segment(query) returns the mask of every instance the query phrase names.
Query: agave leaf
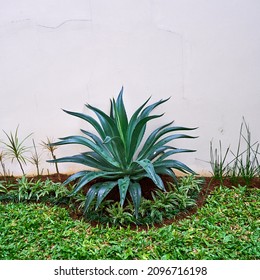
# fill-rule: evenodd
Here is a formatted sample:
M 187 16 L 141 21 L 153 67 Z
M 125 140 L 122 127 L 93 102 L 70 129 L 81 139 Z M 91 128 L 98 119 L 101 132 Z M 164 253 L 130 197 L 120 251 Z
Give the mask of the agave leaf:
M 104 131 L 106 135 L 119 136 L 119 133 L 114 121 L 111 117 L 107 115 L 102 111 L 99 109 L 88 104 L 86 106 L 93 111 L 97 116 Z
M 128 131 L 127 140 L 128 147 L 127 148 L 128 154 L 127 159 L 129 163 L 132 159 L 135 152 L 143 138 L 146 127 L 147 122 L 153 119 L 161 117 L 163 115 L 154 115 L 152 116 L 148 116 L 141 119 L 135 124 L 135 128 Z M 128 133 L 131 132 L 131 134 Z
M 181 130 L 193 130 L 197 128 L 189 128 L 177 126 L 171 127 L 167 127 L 173 123 L 174 122 L 170 122 L 170 123 L 164 125 L 160 127 L 153 131 L 147 139 L 143 146 L 143 147 L 138 156 L 138 158 L 141 158 L 157 141 L 158 140 L 164 135 L 167 133 L 168 133 Z
M 165 191 L 165 188 L 163 183 L 160 177 L 156 174 L 153 164 L 148 159 L 144 159 L 142 160 L 134 161 L 137 163 L 146 171 L 147 175 L 156 185 L 157 186 L 161 189 Z
M 145 158 L 149 158 L 155 153 L 157 149 L 169 142 L 173 140 L 184 138 L 197 138 L 195 137 L 184 134 L 175 134 L 166 137 L 162 139 L 156 143 L 149 149 L 148 149 L 142 154 L 142 158 L 141 156 L 140 159 Z
M 108 181 L 103 183 L 99 186 L 99 187 L 97 195 L 97 198 L 95 210 L 97 210 L 99 206 L 103 200 L 112 189 L 116 186 L 118 182 L 116 181 Z
M 197 129 L 198 127 L 191 128 L 187 127 L 178 126 L 175 126 L 171 127 L 167 127 L 162 130 L 159 132 L 157 138 L 158 136 L 158 139 L 167 133 L 171 132 L 180 131 L 188 131 Z M 195 136 L 194 138 L 196 138 Z
M 134 183 L 130 182 L 129 187 L 128 189 L 134 205 L 135 211 L 135 215 L 137 219 L 138 217 L 138 210 L 140 206 L 141 200 L 141 187 L 139 183 L 137 182 Z
M 83 153 L 83 154 L 93 158 L 97 161 L 101 163 L 99 164 L 102 164 L 102 166 L 107 167 L 109 170 L 106 171 L 111 171 L 122 170 L 119 168 L 117 168 L 109 162 L 105 161 L 104 158 L 99 155 L 96 152 L 90 151 L 88 152 Z
M 118 184 L 120 196 L 120 203 L 122 207 L 123 207 L 123 206 L 126 196 L 130 182 L 130 178 L 127 176 L 126 176 L 123 178 L 118 180 Z
M 117 136 L 113 137 L 107 136 L 104 140 L 104 142 L 103 143 L 107 145 L 111 145 L 112 149 L 113 148 L 111 152 L 113 151 L 114 158 L 121 164 L 121 168 L 126 168 L 126 159 L 125 148 L 121 138 Z
M 144 110 L 140 113 L 139 109 L 144 107 L 148 101 L 149 99 L 138 109 L 138 115 L 136 111 L 135 113 L 131 119 L 128 129 L 127 134 L 127 150 L 129 155 L 128 157 L 128 161 L 131 160 L 136 150 L 136 149 L 140 144 L 143 138 L 146 129 L 146 125 L 149 120 L 150 119 L 146 119 L 152 110 L 159 105 L 167 101 L 169 99 L 165 100 L 161 100 L 150 105 L 143 109 Z M 132 137 L 136 143 L 134 147 L 134 149 L 131 142 Z M 152 116 L 151 119 L 161 117 L 163 114 L 160 115 Z M 141 126 L 137 130 L 137 125 Z M 139 118 L 138 116 L 139 112 L 140 114 Z M 145 119 L 148 121 L 143 121 Z
M 175 174 L 171 168 L 163 167 L 155 167 L 155 170 L 157 174 L 166 175 L 167 175 L 173 178 L 174 181 L 177 185 L 177 178 Z
M 126 145 L 127 147 L 125 148 L 129 148 L 130 145 L 129 142 L 132 139 L 128 136 L 133 135 L 133 130 L 135 129 L 137 122 L 138 124 L 139 119 L 139 115 L 140 113 L 143 109 L 150 99 L 152 97 L 149 97 L 134 113 L 130 119 L 130 121 L 129 121 L 127 130 Z
M 103 162 L 98 161 L 94 158 L 87 155 L 87 153 L 82 153 L 84 154 L 80 154 L 72 156 L 64 157 L 53 160 L 48 160 L 47 162 L 53 163 L 54 162 L 59 163 L 63 163 L 67 162 L 76 163 L 88 166 L 93 168 L 98 169 L 105 171 L 111 171 L 111 167 L 112 168 L 114 167 L 108 163 L 103 161 Z
M 172 148 L 171 146 L 162 146 L 160 147 L 149 156 L 148 159 L 151 161 L 160 155 L 164 154 L 165 151 Z M 140 159 L 138 156 L 138 160 Z
M 103 139 L 100 139 L 99 137 L 92 133 L 88 131 L 81 129 L 80 129 L 82 133 L 83 133 L 89 137 L 99 146 L 103 148 Z
M 116 167 L 120 167 L 119 166 L 118 162 L 113 159 L 106 151 L 107 150 L 103 149 L 97 145 L 98 144 L 92 142 L 91 140 L 86 138 L 82 136 L 67 136 L 69 137 L 60 138 L 61 140 L 50 145 L 55 146 L 69 144 L 78 144 L 86 146 L 94 151 L 98 154 L 107 162 L 112 164 Z
M 161 100 L 150 105 L 145 108 L 141 113 L 140 117 L 142 118 L 149 115 L 151 111 L 155 109 L 155 108 L 163 103 L 164 103 L 170 99 L 170 97 L 166 99 L 161 99 Z
M 169 98 L 165 100 L 161 100 L 150 105 L 145 108 L 144 109 L 143 108 L 146 104 L 149 100 L 149 99 L 140 107 L 139 108 L 132 117 L 129 124 L 127 134 L 127 138 L 126 145 L 127 143 L 128 162 L 131 160 L 135 152 L 137 147 L 139 146 L 143 138 L 145 131 L 147 122 L 152 119 L 160 117 L 164 114 L 148 117 L 148 116 L 152 110 L 161 104 L 167 101 Z M 139 117 L 138 118 L 138 113 L 143 109 Z
M 86 195 L 84 211 L 83 210 L 84 215 L 89 209 L 89 207 L 91 203 L 95 198 L 97 194 L 99 188 L 102 183 L 97 183 L 92 186 L 91 186 Z
M 129 126 L 132 127 L 134 127 L 134 124 L 137 122 L 138 118 L 138 117 L 140 113 L 151 98 L 152 97 L 149 97 L 134 113 L 131 118 L 129 122 Z
M 115 137 L 119 137 L 121 140 L 120 136 L 120 132 L 113 118 L 107 115 L 103 112 L 97 108 L 90 105 L 88 105 L 86 106 L 95 112 L 95 113 L 98 117 L 105 133 L 107 137 L 108 136 L 109 136 L 113 138 Z M 118 153 L 117 147 L 114 142 L 111 142 L 107 148 L 108 148 L 110 152 L 113 156 L 116 161 L 121 163 L 121 165 L 123 165 L 123 161 L 122 163 L 121 158 L 119 151 Z M 110 105 L 113 106 L 113 105 L 114 104 Z
M 138 158 L 141 158 L 143 153 L 145 153 L 146 150 L 152 147 L 152 146 L 156 141 L 157 140 L 156 136 L 159 132 L 159 131 L 168 126 L 172 124 L 174 122 L 169 122 L 171 123 L 168 123 L 154 130 L 149 136 L 146 140 L 141 150 L 138 155 Z
M 155 162 L 163 161 L 166 158 L 174 154 L 181 153 L 191 152 L 195 152 L 197 150 L 185 149 L 180 149 L 172 147 L 171 146 L 171 150 L 163 153 L 162 154 L 161 156 L 157 158 Z M 149 159 L 151 160 L 150 156 Z
M 82 176 L 80 180 L 74 189 L 71 194 L 71 196 L 78 192 L 80 190 L 87 184 L 93 180 L 97 178 L 100 178 L 105 176 L 109 174 L 108 172 L 102 171 L 89 171 L 83 176 Z
M 63 185 L 66 185 L 75 180 L 81 177 L 83 177 L 86 173 L 90 172 L 88 171 L 83 170 L 85 171 L 80 171 L 73 174 L 66 180 L 63 182 Z
M 111 98 L 110 100 L 110 110 L 109 117 L 112 119 L 114 119 L 113 104 L 113 102 Z
M 106 151 L 107 153 L 108 154 L 115 158 L 116 162 L 120 162 L 120 156 L 121 152 L 119 151 L 117 151 L 117 146 L 118 148 L 122 147 L 121 141 L 120 143 L 117 143 L 117 145 L 115 148 L 114 143 L 109 143 L 112 141 L 107 141 L 112 137 L 107 136 L 101 142 L 101 139 L 92 133 L 89 132 L 81 129 L 82 132 L 86 135 L 92 138 L 94 141 L 101 149 Z M 112 138 L 112 139 L 116 138 L 120 140 L 121 139 L 117 136 L 116 136 Z M 103 145 L 105 144 L 110 144 L 108 145 Z M 120 141 L 116 141 L 118 142 Z M 118 146 L 119 145 L 121 146 Z
M 155 162 L 154 163 L 154 168 L 157 169 L 159 167 L 163 167 L 176 169 L 183 172 L 183 173 L 187 173 L 196 174 L 195 172 L 186 165 L 179 161 L 175 160 L 163 160 L 165 161 Z
M 84 120 L 91 124 L 95 129 L 101 137 L 103 139 L 104 139 L 106 134 L 104 132 L 102 128 L 96 120 L 92 117 L 88 115 L 82 113 L 74 112 L 66 110 L 63 109 L 63 111 L 73 116 L 75 116 Z
M 122 88 L 115 103 L 114 99 L 113 102 L 113 107 L 114 111 L 115 119 L 120 135 L 121 138 L 125 146 L 126 134 L 128 126 L 128 120 L 125 108 L 123 101 L 123 86 Z

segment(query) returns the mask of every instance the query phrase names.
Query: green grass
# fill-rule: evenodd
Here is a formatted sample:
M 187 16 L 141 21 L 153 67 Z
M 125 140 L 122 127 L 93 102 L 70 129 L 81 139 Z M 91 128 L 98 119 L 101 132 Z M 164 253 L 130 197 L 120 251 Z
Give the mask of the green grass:
M 105 226 L 94 227 L 83 221 L 72 220 L 66 210 L 57 206 L 51 207 L 42 204 L 10 203 L 6 204 L 0 203 L 0 259 L 89 259 L 93 260 L 100 259 L 218 259 L 260 259 L 260 223 L 259 218 L 260 214 L 259 189 L 251 189 L 244 187 L 229 189 L 221 186 L 207 199 L 207 203 L 198 212 L 189 219 L 184 220 L 179 223 L 157 229 L 152 227 L 147 231 L 140 231 L 121 228 L 109 228 Z

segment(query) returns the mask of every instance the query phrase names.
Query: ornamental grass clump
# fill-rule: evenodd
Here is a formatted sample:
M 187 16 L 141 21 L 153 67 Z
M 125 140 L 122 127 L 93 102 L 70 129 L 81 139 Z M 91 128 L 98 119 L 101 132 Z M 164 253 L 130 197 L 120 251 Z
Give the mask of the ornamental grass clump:
M 94 171 L 86 169 L 78 172 L 70 176 L 63 184 L 68 184 L 73 181 L 77 180 L 75 187 L 71 194 L 73 195 L 80 191 L 85 185 L 94 181 L 87 193 L 85 201 L 84 214 L 88 212 L 91 204 L 95 201 L 95 209 L 97 209 L 108 194 L 117 186 L 119 190 L 120 199 L 119 204 L 123 207 L 128 192 L 133 202 L 136 217 L 138 217 L 138 210 L 140 205 L 142 192 L 140 182 L 142 178 L 147 177 L 151 179 L 158 189 L 165 191 L 165 187 L 160 175 L 167 175 L 177 181 L 175 173 L 173 169 L 186 173 L 194 173 L 188 166 L 181 162 L 170 158 L 173 154 L 195 151 L 188 149 L 179 149 L 167 144 L 173 140 L 184 138 L 195 138 L 195 137 L 176 132 L 196 129 L 179 126 L 172 126 L 172 122 L 163 125 L 157 128 L 145 139 L 144 138 L 147 124 L 154 119 L 160 118 L 163 114 L 157 115 L 150 115 L 154 109 L 169 99 L 161 100 L 150 105 L 146 106 L 150 98 L 137 109 L 130 118 L 127 115 L 123 99 L 123 87 L 116 100 L 114 99 L 110 100 L 110 113 L 106 114 L 101 110 L 88 104 L 85 106 L 90 110 L 95 113 L 97 119 L 85 114 L 81 113 L 64 110 L 68 114 L 83 119 L 95 129 L 96 135 L 81 128 L 82 135 L 64 137 L 59 139 L 60 141 L 51 144 L 54 146 L 73 144 L 78 144 L 88 148 L 86 152 L 49 161 L 56 163 L 69 162 L 81 164 L 94 169 Z

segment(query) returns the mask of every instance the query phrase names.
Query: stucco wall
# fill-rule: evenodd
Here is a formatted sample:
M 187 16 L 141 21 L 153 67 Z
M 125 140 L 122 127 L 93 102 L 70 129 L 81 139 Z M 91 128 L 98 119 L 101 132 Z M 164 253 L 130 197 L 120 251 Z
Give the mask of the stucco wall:
M 130 0 L 94 0 L 44 0 L 6 1 L 0 0 L 0 128 L 8 132 L 14 131 L 18 124 L 21 139 L 33 131 L 33 137 L 37 143 L 47 137 L 54 138 L 75 134 L 81 128 L 90 129 L 83 122 L 62 112 L 61 108 L 85 112 L 84 103 L 89 103 L 107 111 L 109 104 L 109 99 L 116 96 L 123 84 L 125 91 L 125 103 L 130 113 L 152 94 L 152 101 L 173 96 L 160 110 L 166 113 L 160 121 L 164 123 L 174 119 L 177 124 L 200 128 L 192 134 L 200 137 L 195 140 L 178 141 L 178 146 L 198 150 L 193 154 L 184 154 L 178 157 L 198 172 L 207 172 L 211 166 L 201 160 L 209 160 L 209 145 L 211 138 L 218 144 L 218 138 L 222 140 L 224 148 L 231 144 L 235 148 L 243 115 L 249 123 L 253 139 L 260 139 L 259 121 L 260 89 L 260 0 L 238 0 L 234 1 L 218 0 Z M 57 155 L 74 154 L 71 148 L 59 148 Z M 6 163 L 14 174 L 20 174 L 18 166 Z M 62 172 L 69 172 L 75 166 L 63 165 Z M 52 169 L 44 163 L 47 155 L 42 154 L 42 168 Z M 151 130 L 160 123 L 155 121 L 147 130 Z M 26 172 L 33 172 L 34 168 L 29 165 Z M 0 131 L 0 139 L 5 140 L 5 135 Z

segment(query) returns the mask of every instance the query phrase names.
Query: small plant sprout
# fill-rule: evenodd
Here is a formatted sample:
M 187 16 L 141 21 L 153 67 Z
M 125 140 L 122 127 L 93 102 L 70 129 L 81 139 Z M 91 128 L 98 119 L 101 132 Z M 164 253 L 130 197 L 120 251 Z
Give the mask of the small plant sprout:
M 59 180 L 60 180 L 60 175 L 58 167 L 58 163 L 55 161 L 56 159 L 55 151 L 57 148 L 58 147 L 52 144 L 53 141 L 51 139 L 47 137 L 47 141 L 46 142 L 42 141 L 42 146 L 48 151 L 49 151 L 54 162 L 57 175 Z
M 40 174 L 40 167 L 39 169 L 40 161 L 40 155 L 38 154 L 34 139 L 32 140 L 33 144 L 33 147 L 34 151 L 31 156 L 30 158 L 30 162 L 34 165 L 35 165 L 37 171 L 37 175 L 39 178 Z
M 27 161 L 27 157 L 25 155 L 29 148 L 24 145 L 24 143 L 32 134 L 32 133 L 27 136 L 21 141 L 19 139 L 18 134 L 18 130 L 19 126 L 17 126 L 14 135 L 11 131 L 9 135 L 7 132 L 3 131 L 7 137 L 8 141 L 6 142 L 2 142 L 5 146 L 6 147 L 5 151 L 8 158 L 9 157 L 13 163 L 14 159 L 15 160 L 17 161 L 19 165 L 23 175 L 25 175 L 25 171 L 24 170 L 23 165 L 26 165 Z

